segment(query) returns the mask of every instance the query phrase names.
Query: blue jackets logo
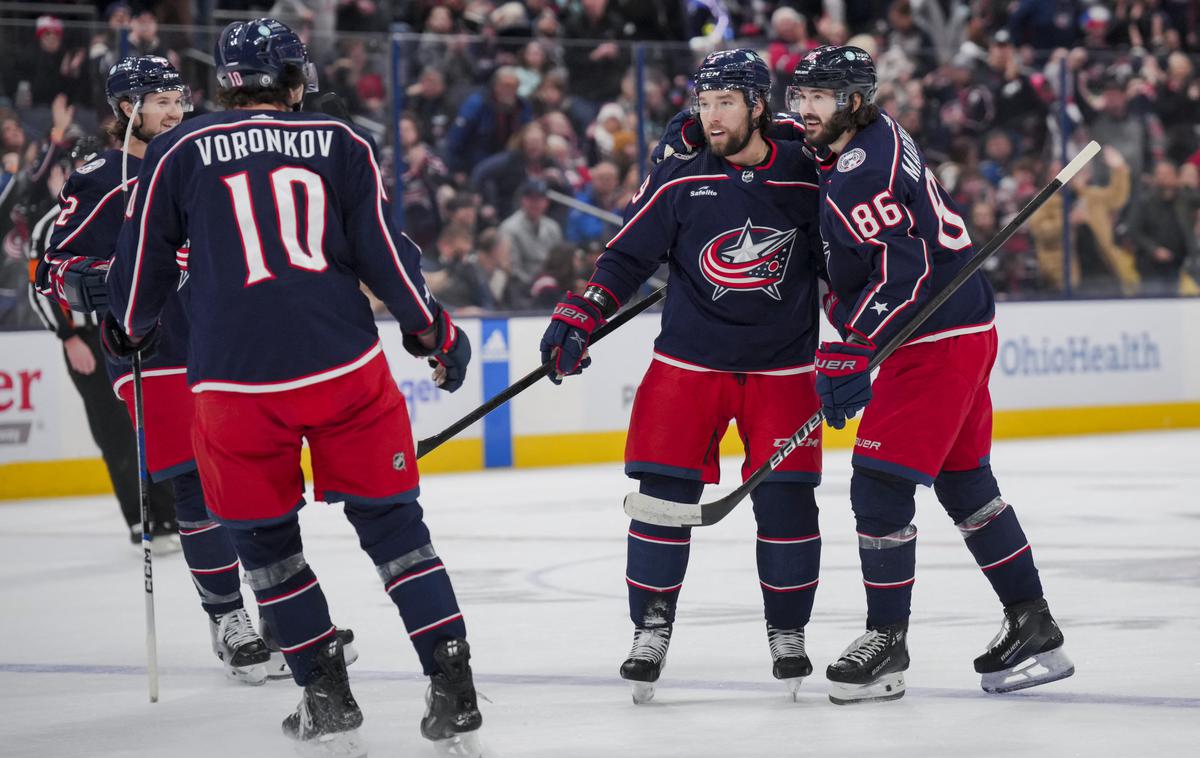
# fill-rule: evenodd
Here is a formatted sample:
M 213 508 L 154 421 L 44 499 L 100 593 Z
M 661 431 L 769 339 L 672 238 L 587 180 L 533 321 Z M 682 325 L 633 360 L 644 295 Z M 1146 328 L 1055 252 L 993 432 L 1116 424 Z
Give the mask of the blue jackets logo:
M 702 247 L 699 260 L 701 273 L 714 287 L 713 300 L 717 300 L 728 291 L 761 291 L 777 301 L 781 299 L 778 286 L 784 278 L 797 229 L 781 230 L 754 225 L 748 218 L 743 227 L 722 232 Z

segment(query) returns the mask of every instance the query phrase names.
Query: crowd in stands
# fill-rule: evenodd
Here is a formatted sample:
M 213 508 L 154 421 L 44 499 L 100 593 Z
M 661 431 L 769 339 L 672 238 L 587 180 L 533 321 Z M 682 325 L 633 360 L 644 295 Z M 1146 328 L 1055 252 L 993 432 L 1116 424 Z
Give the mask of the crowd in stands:
M 987 271 L 1001 297 L 1200 294 L 1200 272 L 1200 0 L 662 0 L 410 0 L 393 4 L 376 0 L 119 0 L 79 4 L 87 23 L 37 14 L 0 29 L 8 64 L 0 72 L 0 229 L 6 261 L 23 259 L 31 218 L 69 169 L 69 146 L 83 136 L 100 134 L 109 113 L 102 95 L 104 75 L 121 52 L 162 54 L 184 68 L 199 113 L 211 105 L 211 71 L 204 67 L 214 30 L 234 15 L 273 14 L 302 32 L 319 67 L 323 87 L 341 94 L 358 124 L 378 137 L 404 213 L 406 233 L 422 246 L 431 289 L 461 312 L 542 308 L 586 277 L 647 169 L 641 160 L 675 112 L 689 105 L 688 76 L 705 52 L 744 45 L 760 50 L 777 77 L 772 106 L 782 111 L 789 74 L 802 56 L 819 44 L 858 44 L 876 57 L 880 78 L 878 102 L 914 136 L 938 177 L 961 205 L 974 239 L 981 243 L 1008 221 L 1077 148 L 1093 137 L 1107 147 L 1076 189 L 1058 194 L 992 261 Z M 390 31 L 403 23 L 398 144 L 393 140 Z M 0 267 L 0 324 L 21 298 L 4 262 Z M 590 213 L 560 202 L 564 195 L 598 209 Z

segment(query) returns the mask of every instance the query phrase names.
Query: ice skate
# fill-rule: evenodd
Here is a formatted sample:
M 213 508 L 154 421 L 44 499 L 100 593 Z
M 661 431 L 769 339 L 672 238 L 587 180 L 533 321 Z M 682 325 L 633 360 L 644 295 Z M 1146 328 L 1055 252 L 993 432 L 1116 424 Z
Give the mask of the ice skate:
M 259 619 L 262 638 L 270 654 L 270 658 L 266 665 L 267 679 L 285 679 L 291 677 L 291 671 L 269 624 L 265 616 L 260 614 Z M 357 650 L 354 644 L 355 637 L 352 629 L 338 629 L 337 636 L 343 645 L 343 654 L 347 666 L 352 665 L 358 658 Z
M 262 685 L 267 679 L 267 664 L 270 654 L 263 640 L 255 630 L 245 608 L 239 608 L 214 618 L 210 617 L 210 633 L 213 651 L 224 664 L 229 678 L 252 685 Z
M 906 644 L 907 634 L 907 620 L 890 625 L 870 628 L 843 651 L 839 659 L 827 668 L 827 677 L 830 681 L 829 698 L 834 704 L 843 705 L 874 701 L 886 701 L 898 699 L 903 696 L 905 689 L 903 673 L 908 667 L 910 662 Z
M 1069 677 L 1074 674 L 1074 666 L 1062 649 L 1064 638 L 1048 609 L 1046 600 L 1040 599 L 1016 604 L 1005 608 L 1002 628 L 989 645 L 987 651 L 974 660 L 975 670 L 982 675 L 981 688 L 990 693 L 1004 693 L 1040 685 Z
M 643 704 L 652 700 L 655 694 L 655 685 L 665 664 L 665 660 L 672 632 L 672 625 L 651 627 L 636 627 L 633 642 L 629 656 L 620 669 L 620 676 L 632 684 L 632 699 L 635 704 Z
M 431 676 L 431 682 L 426 694 L 427 709 L 420 726 L 422 736 L 432 741 L 441 755 L 480 758 L 483 748 L 478 734 L 482 721 L 469 663 L 470 646 L 464 639 L 449 639 L 439 643 L 434 652 L 434 658 L 440 670 Z
M 178 530 L 178 524 L 173 520 L 151 523 L 151 545 L 152 555 L 159 557 L 179 552 L 182 548 Z M 142 550 L 142 525 L 138 523 L 130 526 L 130 541 L 133 546 L 140 554 Z
M 804 678 L 812 673 L 812 665 L 805 652 L 805 639 L 803 627 L 792 629 L 777 628 L 767 623 L 767 635 L 773 661 L 772 676 L 786 684 L 794 702 L 797 698 L 797 692 Z
M 281 725 L 284 735 L 297 741 L 297 750 L 301 755 L 315 757 L 359 758 L 367 755 L 365 746 L 356 730 L 362 723 L 363 717 L 350 689 L 341 641 L 335 637 L 318 652 L 314 669 L 296 711 L 285 718 Z

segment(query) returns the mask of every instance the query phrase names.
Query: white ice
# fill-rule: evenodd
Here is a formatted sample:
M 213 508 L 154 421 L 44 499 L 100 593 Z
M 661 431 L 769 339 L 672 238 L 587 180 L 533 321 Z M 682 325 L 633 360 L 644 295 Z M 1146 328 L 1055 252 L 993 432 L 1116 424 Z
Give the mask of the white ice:
M 754 564 L 753 521 L 747 503 L 721 524 L 696 532 L 668 665 L 652 705 L 634 706 L 617 670 L 631 638 L 623 579 L 626 523 L 619 502 L 630 486 L 618 464 L 426 477 L 422 487 L 428 522 L 467 616 L 490 757 L 723 756 L 1193 756 L 1200 741 L 1200 498 L 1200 431 L 998 443 L 992 457 L 1005 498 L 1014 505 L 1032 542 L 1042 578 L 1078 672 L 1072 679 L 1004 696 L 984 695 L 970 663 L 999 627 L 999 605 L 930 491 L 918 496 L 919 547 L 907 695 L 894 703 L 838 708 L 827 701 L 822 669 L 860 632 L 865 607 L 848 500 L 848 454 L 829 453 L 821 490 L 824 566 L 807 639 L 817 672 L 803 684 L 797 704 L 772 680 Z M 180 555 L 155 560 L 162 697 L 155 706 L 146 702 L 141 562 L 121 531 L 117 507 L 108 497 L 0 504 L 0 756 L 186 756 L 200 758 L 292 756 L 278 723 L 298 700 L 298 689 L 287 680 L 253 688 L 226 681 L 209 649 L 207 628 Z M 356 630 L 361 657 L 350 673 L 366 718 L 362 733 L 374 756 L 433 756 L 417 730 L 425 686 L 396 612 L 338 509 L 321 504 L 303 510 L 306 554 L 318 573 L 338 623 Z M 725 463 L 725 482 L 733 481 L 738 461 Z

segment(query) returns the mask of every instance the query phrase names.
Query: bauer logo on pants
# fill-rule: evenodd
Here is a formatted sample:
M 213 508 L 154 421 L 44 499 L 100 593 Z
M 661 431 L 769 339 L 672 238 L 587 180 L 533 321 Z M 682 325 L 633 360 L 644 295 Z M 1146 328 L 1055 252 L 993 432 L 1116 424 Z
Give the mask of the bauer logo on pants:
M 743 291 L 761 291 L 776 300 L 782 299 L 777 287 L 783 281 L 797 229 L 783 231 L 772 228 L 756 226 L 748 218 L 744 226 L 720 233 L 702 247 L 699 260 L 701 273 L 714 286 L 713 301 L 717 300 L 730 290 Z

